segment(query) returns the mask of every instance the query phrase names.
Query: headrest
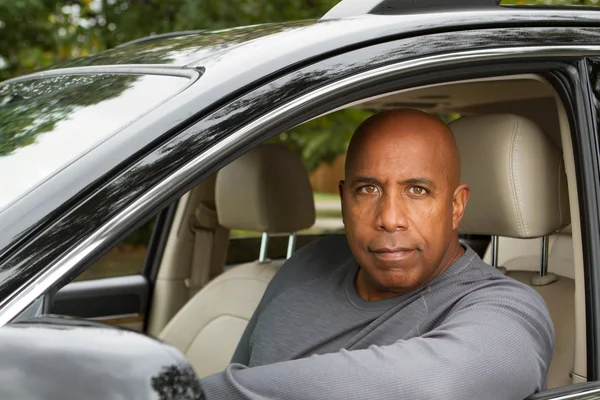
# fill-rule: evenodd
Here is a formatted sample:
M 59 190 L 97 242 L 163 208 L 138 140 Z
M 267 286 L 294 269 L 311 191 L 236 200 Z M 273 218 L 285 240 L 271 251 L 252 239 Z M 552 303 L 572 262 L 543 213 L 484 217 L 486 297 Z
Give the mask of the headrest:
M 463 219 L 459 228 L 460 233 L 506 236 L 518 238 L 533 238 L 551 234 L 570 223 L 570 214 L 566 178 L 561 152 L 554 142 L 546 135 L 530 120 L 519 116 L 507 114 L 463 117 L 449 124 L 455 136 L 461 155 L 462 171 L 461 182 L 470 185 L 471 197 L 467 205 Z
M 308 174 L 299 157 L 282 145 L 266 144 L 255 148 L 232 162 L 217 173 L 215 192 L 217 213 L 220 225 L 230 229 L 240 229 L 271 233 L 289 233 L 312 227 L 315 221 L 315 210 L 312 190 Z

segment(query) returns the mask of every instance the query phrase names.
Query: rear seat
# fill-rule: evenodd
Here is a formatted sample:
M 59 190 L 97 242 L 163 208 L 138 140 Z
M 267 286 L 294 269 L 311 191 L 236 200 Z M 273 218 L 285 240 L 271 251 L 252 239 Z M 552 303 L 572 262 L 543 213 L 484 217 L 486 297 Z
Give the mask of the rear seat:
M 538 279 L 541 263 L 541 238 L 558 232 L 570 223 L 569 216 L 568 192 L 561 153 L 555 143 L 532 122 L 526 118 L 505 114 L 461 118 L 451 124 L 462 158 L 462 181 L 471 186 L 471 197 L 459 230 L 465 234 L 497 235 L 501 237 L 499 248 L 500 254 L 513 254 L 512 258 L 498 264 L 507 268 L 507 275 L 532 287 L 545 299 L 555 326 L 555 346 L 553 358 L 547 377 L 548 389 L 571 384 L 570 374 L 574 364 L 574 349 L 575 327 L 573 248 L 569 232 L 553 235 L 549 255 L 549 270 L 557 275 L 557 279 L 544 286 L 533 285 Z

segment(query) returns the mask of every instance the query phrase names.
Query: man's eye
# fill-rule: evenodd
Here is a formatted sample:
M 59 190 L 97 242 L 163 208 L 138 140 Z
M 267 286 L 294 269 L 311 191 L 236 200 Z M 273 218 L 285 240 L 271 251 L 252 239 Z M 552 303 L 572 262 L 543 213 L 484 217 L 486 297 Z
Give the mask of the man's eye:
M 412 194 L 419 196 L 424 195 L 427 193 L 427 189 L 418 186 L 414 186 L 410 188 L 409 187 L 409 192 Z
M 377 193 L 378 191 L 377 187 L 376 187 L 372 185 L 368 185 L 360 188 L 359 189 L 360 192 L 370 194 Z

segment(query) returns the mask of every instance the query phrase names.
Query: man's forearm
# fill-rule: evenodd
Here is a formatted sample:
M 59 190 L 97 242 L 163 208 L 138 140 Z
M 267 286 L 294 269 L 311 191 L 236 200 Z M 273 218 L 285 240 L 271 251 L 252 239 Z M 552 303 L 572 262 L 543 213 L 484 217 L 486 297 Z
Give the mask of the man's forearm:
M 230 365 L 225 372 L 213 375 L 201 380 L 201 384 L 208 400 L 235 399 L 284 399 L 312 400 L 340 398 L 349 399 L 377 398 L 382 400 L 391 399 L 423 399 L 442 398 L 447 399 L 462 398 L 511 399 L 519 396 L 524 398 L 540 389 L 546 367 L 538 356 L 539 351 L 525 335 L 501 334 L 499 326 L 494 335 L 487 329 L 483 330 L 493 336 L 487 337 L 459 339 L 462 333 L 469 336 L 469 332 L 439 332 L 439 337 L 417 338 L 382 347 L 373 346 L 366 350 L 346 351 L 251 368 L 236 364 Z

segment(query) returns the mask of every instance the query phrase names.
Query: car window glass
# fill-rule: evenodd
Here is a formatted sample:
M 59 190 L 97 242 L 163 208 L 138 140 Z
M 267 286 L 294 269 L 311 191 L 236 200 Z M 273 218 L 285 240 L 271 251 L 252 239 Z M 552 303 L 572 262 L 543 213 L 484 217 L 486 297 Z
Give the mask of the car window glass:
M 8 83 L 0 86 L 0 187 L 0 211 L 21 196 L 114 134 L 168 97 L 185 87 L 190 81 L 186 78 L 167 76 L 116 74 L 95 74 L 58 76 Z
M 149 245 L 154 227 L 156 218 L 154 218 L 149 221 L 135 230 L 126 238 L 99 259 L 82 273 L 75 280 L 79 281 L 84 280 L 105 278 L 137 274 L 141 274 L 145 263 Z
M 310 228 L 297 232 L 296 250 L 316 239 L 328 235 L 344 235 L 340 198 L 338 192 L 338 182 L 344 178 L 344 167 L 347 148 L 356 127 L 374 112 L 359 108 L 350 108 L 335 112 L 307 122 L 277 136 L 270 140 L 271 143 L 277 143 L 286 146 L 300 157 L 309 175 L 312 188 L 316 214 L 315 224 Z M 226 264 L 230 266 L 259 259 L 262 232 L 233 229 L 230 233 Z M 273 259 L 285 258 L 288 244 L 288 235 L 269 235 L 267 257 Z M 483 255 L 489 242 L 489 236 L 463 235 L 461 241 L 471 246 Z M 447 123 L 460 117 L 457 113 L 436 114 Z
M 297 250 L 314 240 L 327 235 L 344 235 L 343 224 L 341 216 L 341 203 L 338 195 L 327 192 L 314 192 L 316 219 L 315 224 L 310 228 L 297 232 L 296 244 L 295 249 Z M 262 232 L 235 229 L 230 231 L 230 239 L 227 252 L 227 265 L 232 265 L 256 260 L 259 256 Z M 272 259 L 281 259 L 286 257 L 289 236 L 280 234 L 269 236 L 267 256 Z M 336 171 L 334 170 L 326 176 L 330 177 L 334 176 Z
M 300 157 L 309 175 L 315 203 L 316 219 L 315 224 L 310 228 L 297 232 L 296 250 L 316 239 L 326 235 L 335 235 L 344 234 L 341 213 L 341 204 L 338 192 L 338 184 L 344 175 L 345 155 L 350 138 L 356 126 L 372 113 L 362 110 L 346 109 L 308 122 L 275 137 L 270 142 L 284 145 Z M 230 233 L 226 265 L 233 265 L 258 259 L 262 232 L 232 229 Z M 269 238 L 267 256 L 272 259 L 281 259 L 286 257 L 289 236 L 285 235 L 271 235 Z

